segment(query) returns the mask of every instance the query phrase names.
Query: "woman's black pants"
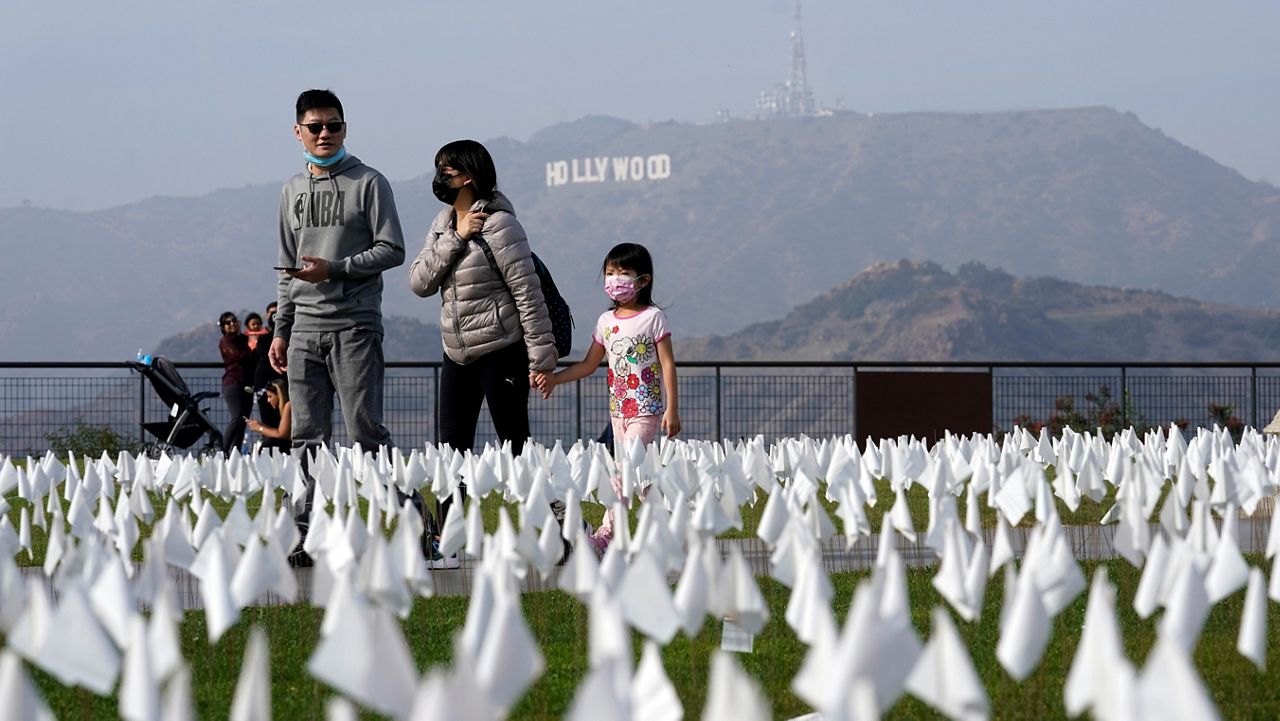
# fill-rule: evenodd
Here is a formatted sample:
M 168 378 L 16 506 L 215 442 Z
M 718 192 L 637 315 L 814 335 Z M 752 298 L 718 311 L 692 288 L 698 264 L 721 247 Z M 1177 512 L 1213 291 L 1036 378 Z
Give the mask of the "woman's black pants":
M 513 453 L 518 455 L 530 433 L 528 413 L 530 390 L 527 352 L 523 342 L 517 342 L 479 358 L 465 365 L 458 364 L 444 356 L 440 382 L 439 415 L 440 441 L 460 451 L 473 449 L 481 403 L 486 401 L 499 442 L 510 441 Z M 441 505 L 440 518 L 442 524 L 452 499 L 447 499 Z
M 251 413 L 252 405 L 252 394 L 240 385 L 229 385 L 222 388 L 222 396 L 227 405 L 230 415 L 230 419 L 223 433 L 223 449 L 224 455 L 229 454 L 232 448 L 239 448 L 243 443 L 246 427 L 246 418 Z

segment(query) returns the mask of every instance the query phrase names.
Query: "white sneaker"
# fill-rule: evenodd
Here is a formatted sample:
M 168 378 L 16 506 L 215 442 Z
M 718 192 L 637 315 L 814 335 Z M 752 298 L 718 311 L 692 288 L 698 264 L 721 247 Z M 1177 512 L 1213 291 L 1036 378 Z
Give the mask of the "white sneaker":
M 460 568 L 461 562 L 456 553 L 448 556 L 444 556 L 438 559 L 433 559 L 428 561 L 428 567 L 433 570 L 450 570 Z
M 433 540 L 430 545 L 430 554 L 427 559 L 428 568 L 436 570 L 446 570 L 459 568 L 461 564 L 459 557 L 456 553 L 448 556 L 444 556 L 440 553 L 438 540 Z

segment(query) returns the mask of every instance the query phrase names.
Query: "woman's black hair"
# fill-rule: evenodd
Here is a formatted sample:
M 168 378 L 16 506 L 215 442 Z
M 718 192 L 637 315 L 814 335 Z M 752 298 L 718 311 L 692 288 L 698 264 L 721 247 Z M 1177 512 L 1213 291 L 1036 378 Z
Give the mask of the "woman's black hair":
M 632 243 L 621 243 L 614 246 L 608 253 L 602 265 L 601 274 L 611 265 L 642 275 L 649 275 L 649 281 L 645 286 L 637 290 L 636 301 L 642 306 L 652 306 L 652 292 L 654 284 L 653 262 L 649 252 L 643 245 Z M 615 301 L 611 306 L 616 309 L 619 304 Z
M 224 324 L 229 320 L 237 320 L 237 317 L 235 313 L 231 311 L 224 311 L 219 317 L 218 324 L 220 332 Z
M 482 144 L 474 140 L 464 139 L 451 142 L 440 148 L 435 157 L 435 170 L 448 167 L 470 176 L 477 197 L 487 200 L 492 200 L 497 184 L 496 168 L 490 154 Z

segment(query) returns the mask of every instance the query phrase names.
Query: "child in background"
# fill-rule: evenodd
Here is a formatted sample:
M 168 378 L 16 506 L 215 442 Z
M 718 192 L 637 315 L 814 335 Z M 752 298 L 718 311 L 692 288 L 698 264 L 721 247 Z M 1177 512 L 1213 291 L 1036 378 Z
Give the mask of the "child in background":
M 583 360 L 553 374 L 535 374 L 533 381 L 546 399 L 557 385 L 591 376 L 606 356 L 608 361 L 609 406 L 616 452 L 621 454 L 631 439 L 638 438 L 646 445 L 654 440 L 660 429 L 670 438 L 680 432 L 676 368 L 665 313 L 652 302 L 653 264 L 648 250 L 639 244 L 621 243 L 610 250 L 603 263 L 604 289 L 613 305 L 598 318 L 591 346 Z M 615 520 L 611 508 L 600 527 L 591 537 L 592 546 L 601 555 L 612 538 Z M 622 499 L 621 476 L 615 473 L 613 484 L 615 492 Z
M 268 334 L 268 330 L 264 328 L 262 318 L 256 313 L 249 313 L 245 319 L 245 326 L 244 335 L 247 337 L 250 350 L 256 352 L 261 339 Z M 264 344 L 269 345 L 271 339 L 268 338 Z

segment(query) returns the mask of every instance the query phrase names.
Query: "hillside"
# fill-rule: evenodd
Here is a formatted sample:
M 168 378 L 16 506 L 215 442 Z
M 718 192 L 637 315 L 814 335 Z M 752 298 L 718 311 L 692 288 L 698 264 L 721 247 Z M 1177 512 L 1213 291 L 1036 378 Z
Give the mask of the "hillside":
M 874 264 L 837 287 L 787 312 L 781 320 L 756 323 L 731 334 L 694 337 L 673 321 L 679 360 L 788 360 L 925 361 L 929 360 L 1068 361 L 1254 361 L 1271 359 L 1280 337 L 1280 312 L 1207 303 L 1158 292 L 1078 284 L 1046 277 L 1021 278 L 971 261 L 952 274 L 935 262 L 901 260 Z M 410 318 L 392 315 L 386 319 L 385 354 L 388 361 L 439 361 L 442 353 L 438 326 Z M 218 361 L 216 328 L 212 321 L 162 340 L 154 351 L 177 361 Z M 573 358 L 580 358 L 586 344 L 577 343 Z M 579 328 L 594 319 L 578 314 Z
M 1204 300 L 1253 306 L 1280 306 L 1280 287 L 1271 277 L 1280 260 L 1280 190 L 1251 181 L 1126 114 L 1101 107 L 983 114 L 912 113 L 880 115 L 845 113 L 824 117 L 695 125 L 673 122 L 643 125 L 597 116 L 545 129 L 523 143 L 506 137 L 488 142 L 500 170 L 500 184 L 512 199 L 537 251 L 546 260 L 578 318 L 578 346 L 582 348 L 604 300 L 599 288 L 599 264 L 608 247 L 624 239 L 648 245 L 656 259 L 656 295 L 677 327 L 692 335 L 731 333 L 754 321 L 774 320 L 875 262 L 897 257 L 934 261 L 950 271 L 971 260 L 1027 276 L 1050 276 L 1085 284 L 1155 289 Z M 0 359 L 116 359 L 214 318 L 223 308 L 260 307 L 274 294 L 275 234 L 279 183 L 223 190 L 195 198 L 159 198 L 87 214 L 27 207 L 0 210 L 0 238 L 19 272 L 8 274 L 0 318 Z M 427 166 L 419 178 L 393 181 L 411 260 L 436 209 Z M 407 267 L 386 274 L 384 313 L 436 322 L 439 300 L 417 298 L 407 290 Z M 405 150 L 429 157 L 434 143 Z M 348 145 L 359 156 L 361 138 L 353 134 Z M 298 169 L 281 167 L 281 180 Z
M 872 265 L 842 285 L 791 311 L 781 320 L 754 324 L 738 332 L 678 341 L 676 349 L 681 360 L 810 360 L 1141 361 L 1253 361 L 1273 359 L 1280 332 L 1280 312 L 1210 304 L 1157 292 L 1084 285 L 1048 278 L 1021 278 L 974 263 L 965 264 L 952 275 L 933 262 L 902 261 Z

